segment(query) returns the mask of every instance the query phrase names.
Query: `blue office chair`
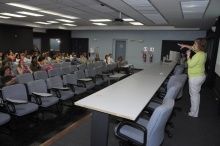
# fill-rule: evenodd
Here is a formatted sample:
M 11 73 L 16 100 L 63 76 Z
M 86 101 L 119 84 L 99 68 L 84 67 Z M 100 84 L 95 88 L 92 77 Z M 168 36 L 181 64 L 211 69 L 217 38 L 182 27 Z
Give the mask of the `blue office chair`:
M 41 79 L 39 80 L 37 80 L 29 82 L 27 84 L 29 94 L 31 97 L 31 101 L 39 105 L 40 108 L 41 106 L 41 110 L 43 119 L 44 119 L 44 113 L 45 109 L 53 105 L 57 105 L 56 106 L 58 110 L 58 103 L 59 99 L 51 94 L 48 94 L 47 89 L 47 85 L 45 81 Z
M 174 105 L 174 100 L 172 99 L 164 99 L 162 105 L 161 105 L 155 109 L 152 115 L 149 120 L 143 119 L 144 118 L 139 118 L 136 122 L 128 121 L 123 121 L 116 126 L 115 129 L 115 135 L 122 140 L 118 143 L 122 146 L 126 144 L 132 144 L 144 146 L 158 146 L 163 142 L 164 136 L 164 132 L 166 124 L 172 112 Z
M 2 88 L 2 94 L 3 100 L 6 104 L 11 115 L 13 115 L 17 117 L 21 117 L 35 112 L 38 110 L 38 105 L 34 103 L 28 102 L 28 98 L 25 86 L 24 84 L 16 84 L 14 85 L 6 86 Z

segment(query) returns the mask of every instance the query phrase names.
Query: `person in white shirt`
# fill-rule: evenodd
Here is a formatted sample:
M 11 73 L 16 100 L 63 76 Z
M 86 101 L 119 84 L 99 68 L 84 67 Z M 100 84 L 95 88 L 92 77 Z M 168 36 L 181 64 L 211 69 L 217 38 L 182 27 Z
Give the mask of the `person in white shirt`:
M 115 62 L 112 57 L 112 54 L 109 54 L 108 57 L 108 64 L 112 64 L 115 63 Z

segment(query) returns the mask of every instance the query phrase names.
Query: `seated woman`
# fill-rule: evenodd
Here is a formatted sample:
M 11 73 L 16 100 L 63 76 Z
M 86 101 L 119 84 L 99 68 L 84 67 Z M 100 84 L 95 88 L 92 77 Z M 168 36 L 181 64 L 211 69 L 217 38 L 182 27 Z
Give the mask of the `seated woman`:
M 34 56 L 33 55 L 31 63 L 30 68 L 32 71 L 32 72 L 41 71 L 42 69 L 38 62 L 37 58 L 38 57 Z
M 1 77 L 0 82 L 0 88 L 1 88 L 5 86 L 9 86 L 10 85 L 18 83 L 17 82 L 17 78 L 16 77 L 12 76 L 11 72 L 11 68 L 9 66 L 5 66 L 1 68 L 0 73 Z
M 53 66 L 51 65 L 47 65 L 45 59 L 45 57 L 39 57 L 38 62 L 38 63 L 41 67 L 42 69 L 46 71 L 49 70 L 53 69 Z
M 100 61 L 99 54 L 97 53 L 94 59 L 95 62 Z
M 107 64 L 108 64 L 108 55 L 105 55 L 104 63 Z
M 32 70 L 28 67 L 30 66 L 25 65 L 24 60 L 20 60 L 18 64 L 17 70 L 19 74 L 30 73 L 32 73 Z

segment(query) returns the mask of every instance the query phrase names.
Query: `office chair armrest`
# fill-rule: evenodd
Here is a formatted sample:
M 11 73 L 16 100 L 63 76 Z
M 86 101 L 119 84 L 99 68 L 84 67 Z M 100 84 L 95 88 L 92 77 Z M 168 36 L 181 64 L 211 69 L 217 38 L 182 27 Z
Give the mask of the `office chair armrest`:
M 61 95 L 60 90 L 53 88 L 50 90 L 53 91 L 56 95 L 56 97 L 61 98 Z
M 119 125 L 116 131 L 117 134 L 120 138 L 128 140 L 138 145 L 146 145 L 147 137 L 147 129 L 143 126 L 137 123 L 129 121 L 122 121 Z M 141 143 L 132 138 L 125 135 L 120 132 L 120 129 L 124 126 L 126 125 L 134 128 L 135 128 L 143 132 L 144 139 L 143 143 Z
M 40 96 L 36 94 L 32 93 L 31 95 L 35 100 L 38 105 L 41 105 L 42 103 L 41 96 Z
M 74 93 L 75 91 L 75 87 L 73 87 L 78 85 L 67 83 L 67 85 L 66 86 L 70 88 Z

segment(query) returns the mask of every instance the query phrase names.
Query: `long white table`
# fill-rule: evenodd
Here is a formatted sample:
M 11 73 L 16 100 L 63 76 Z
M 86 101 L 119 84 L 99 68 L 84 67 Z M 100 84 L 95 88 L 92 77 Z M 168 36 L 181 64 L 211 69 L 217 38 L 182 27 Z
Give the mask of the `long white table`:
M 131 120 L 135 120 L 147 104 L 172 70 L 176 64 L 174 63 L 158 63 L 154 65 L 122 80 L 95 93 L 76 102 L 75 101 L 75 105 L 87 108 L 93 110 L 92 118 L 91 141 L 91 146 L 107 146 L 108 140 L 108 135 L 109 115 L 112 115 Z

